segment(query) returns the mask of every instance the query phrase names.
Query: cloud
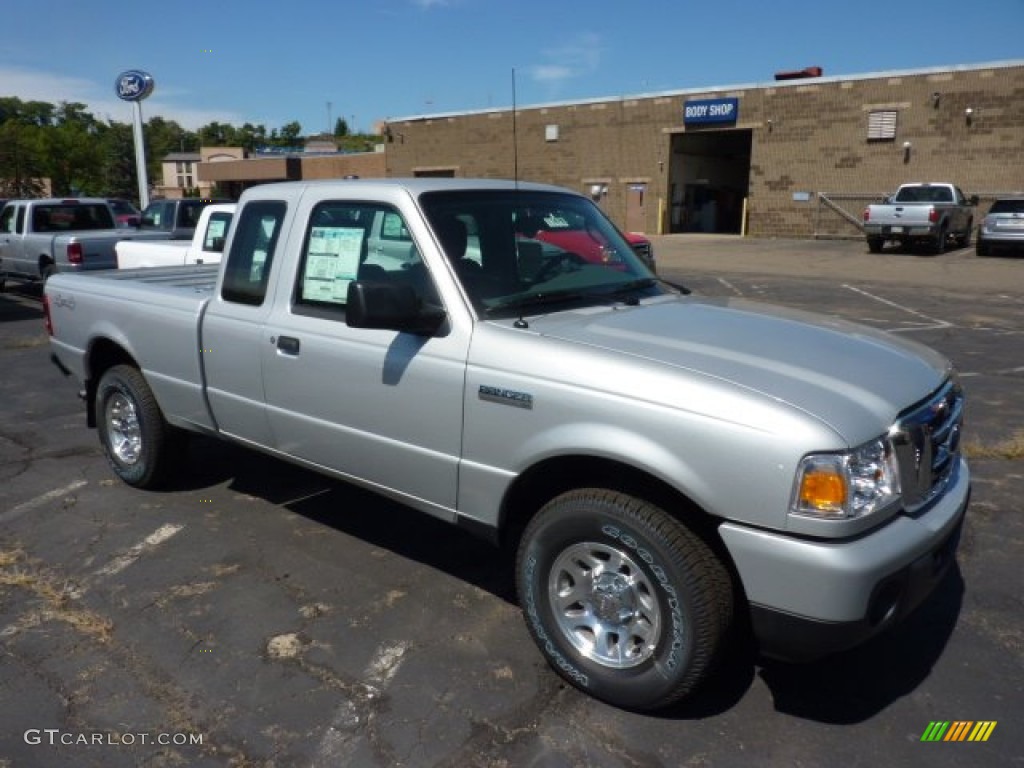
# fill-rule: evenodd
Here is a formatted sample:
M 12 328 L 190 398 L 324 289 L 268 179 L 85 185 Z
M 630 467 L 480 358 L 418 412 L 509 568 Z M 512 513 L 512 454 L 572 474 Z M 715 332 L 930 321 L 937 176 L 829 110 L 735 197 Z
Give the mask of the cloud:
M 592 74 L 599 69 L 603 51 L 603 44 L 601 36 L 594 33 L 582 33 L 570 39 L 561 46 L 543 51 L 544 58 L 548 59 L 549 63 L 534 65 L 528 69 L 529 74 L 536 82 L 546 85 L 551 91 L 555 91 L 564 83 L 572 79 Z
M 413 4 L 423 9 L 428 10 L 435 7 L 446 7 L 452 5 L 451 0 L 413 0 Z
M 0 96 L 13 96 L 25 101 L 39 101 L 55 104 L 62 102 L 74 102 L 86 104 L 86 110 L 100 120 L 130 123 L 133 119 L 131 104 L 115 97 L 113 77 L 108 84 L 85 79 L 56 75 L 44 72 L 0 66 Z M 154 95 L 142 103 L 143 119 L 147 120 L 155 116 L 175 121 L 188 130 L 194 130 L 211 122 L 227 123 L 239 126 L 245 122 L 257 122 L 221 108 L 210 110 L 179 106 L 174 91 L 162 93 L 158 82 Z

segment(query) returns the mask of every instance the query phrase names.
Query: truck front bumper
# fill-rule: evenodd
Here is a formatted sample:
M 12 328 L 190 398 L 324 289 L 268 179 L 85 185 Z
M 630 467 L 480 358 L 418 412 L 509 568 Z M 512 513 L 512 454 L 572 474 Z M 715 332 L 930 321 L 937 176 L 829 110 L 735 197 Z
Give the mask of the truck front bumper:
M 970 477 L 963 458 L 949 480 L 945 493 L 918 516 L 898 515 L 877 529 L 851 540 L 804 539 L 727 523 L 718 529 L 733 559 L 749 601 L 753 631 L 764 655 L 795 661 L 806 661 L 852 647 L 902 620 L 929 596 L 953 563 L 970 494 Z

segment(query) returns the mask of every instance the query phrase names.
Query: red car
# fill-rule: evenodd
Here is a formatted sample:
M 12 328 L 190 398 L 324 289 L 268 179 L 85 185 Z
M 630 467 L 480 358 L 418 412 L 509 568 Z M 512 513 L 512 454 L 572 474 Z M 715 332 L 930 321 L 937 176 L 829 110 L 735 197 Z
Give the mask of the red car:
M 141 218 L 141 212 L 132 204 L 128 201 L 123 199 L 106 199 L 114 213 L 117 227 L 138 228 Z
M 549 212 L 542 216 L 525 216 L 519 223 L 519 232 L 523 236 L 554 245 L 562 249 L 576 254 L 590 262 L 605 264 L 622 260 L 617 258 L 613 249 L 609 249 L 600 233 L 586 228 L 583 217 L 572 212 Z M 652 271 L 656 268 L 651 241 L 643 235 L 636 233 L 623 233 L 624 237 L 636 253 Z

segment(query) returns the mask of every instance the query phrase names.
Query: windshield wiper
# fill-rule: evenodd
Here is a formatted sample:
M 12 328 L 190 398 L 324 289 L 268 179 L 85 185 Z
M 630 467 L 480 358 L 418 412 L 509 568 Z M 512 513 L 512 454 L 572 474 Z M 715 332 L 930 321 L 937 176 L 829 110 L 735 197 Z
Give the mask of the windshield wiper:
M 600 297 L 590 292 L 574 290 L 564 290 L 551 292 L 509 296 L 486 307 L 484 311 L 488 314 L 507 309 L 575 301 L 598 298 Z

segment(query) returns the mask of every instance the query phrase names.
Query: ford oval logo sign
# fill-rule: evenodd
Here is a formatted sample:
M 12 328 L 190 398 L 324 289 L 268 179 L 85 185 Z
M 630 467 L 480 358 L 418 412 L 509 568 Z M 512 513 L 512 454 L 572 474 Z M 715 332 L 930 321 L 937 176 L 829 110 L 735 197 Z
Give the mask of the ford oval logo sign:
M 139 70 L 130 70 L 120 74 L 115 81 L 115 91 L 118 97 L 127 101 L 140 101 L 146 98 L 153 92 L 155 84 L 152 76 Z

